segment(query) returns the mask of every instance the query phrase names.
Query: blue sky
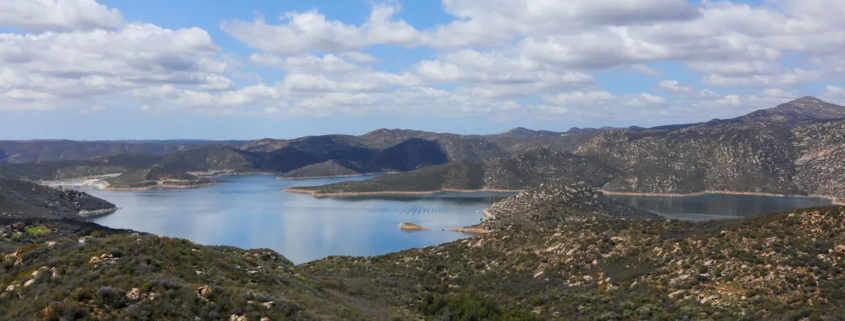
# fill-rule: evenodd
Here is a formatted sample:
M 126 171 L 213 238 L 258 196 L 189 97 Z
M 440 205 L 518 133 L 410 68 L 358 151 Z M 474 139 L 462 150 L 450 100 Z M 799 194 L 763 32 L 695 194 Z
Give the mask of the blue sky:
M 359 134 L 380 128 L 404 128 L 468 134 L 501 132 L 516 127 L 564 131 L 571 127 L 624 126 L 651 126 L 732 117 L 810 94 L 835 103 L 845 103 L 845 42 L 844 3 L 834 0 L 687 1 L 683 0 L 630 0 L 623 5 L 609 0 L 389 1 L 247 1 L 9 0 L 0 5 L 0 139 L 162 139 L 185 138 L 226 139 L 284 138 L 332 133 Z

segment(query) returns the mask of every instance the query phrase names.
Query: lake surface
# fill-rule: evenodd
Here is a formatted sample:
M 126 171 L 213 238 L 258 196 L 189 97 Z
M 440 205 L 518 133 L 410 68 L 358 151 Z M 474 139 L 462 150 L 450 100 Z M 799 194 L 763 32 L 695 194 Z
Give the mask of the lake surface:
M 329 179 L 293 180 L 276 180 L 275 176 L 264 175 L 220 176 L 221 184 L 205 188 L 134 191 L 106 191 L 91 189 L 85 191 L 116 204 L 120 209 L 115 213 L 91 219 L 96 223 L 115 228 L 125 228 L 167 236 L 184 238 L 205 245 L 227 245 L 245 248 L 271 248 L 296 263 L 300 263 L 335 255 L 370 256 L 453 241 L 471 235 L 440 229 L 465 226 L 478 223 L 482 217 L 479 212 L 494 202 L 510 195 L 501 193 L 447 193 L 427 196 L 332 198 L 315 198 L 309 195 L 280 192 L 284 188 L 296 186 L 319 185 L 349 180 L 363 180 L 373 176 Z M 402 231 L 396 226 L 401 222 L 412 222 L 432 229 L 427 231 Z
M 656 212 L 666 217 L 674 219 L 698 221 L 704 220 L 738 218 L 780 212 L 798 208 L 831 205 L 831 201 L 827 199 L 815 198 L 747 195 L 715 194 L 704 194 L 702 195 L 677 197 L 661 196 L 643 196 L 607 195 L 612 199 L 627 205 Z
M 148 190 L 144 191 L 104 191 L 90 188 L 85 191 L 116 204 L 120 209 L 115 213 L 91 219 L 96 223 L 115 228 L 125 228 L 161 235 L 184 238 L 206 245 L 228 245 L 243 248 L 271 248 L 298 264 L 334 255 L 369 256 L 454 241 L 471 235 L 441 229 L 471 225 L 479 222 L 482 217 L 479 212 L 511 194 L 503 193 L 450 193 L 422 196 L 395 196 L 340 198 L 315 198 L 309 195 L 281 192 L 285 187 L 319 185 L 343 181 L 368 179 L 374 176 L 301 180 L 276 180 L 274 175 L 245 175 L 214 178 L 222 184 L 196 189 Z M 780 197 L 743 195 L 707 194 L 686 197 L 631 196 L 608 195 L 619 202 L 652 211 L 673 219 L 696 220 L 735 218 L 783 211 L 795 208 L 829 205 L 829 200 L 814 198 Z M 401 222 L 410 222 L 430 228 L 426 231 L 402 231 L 396 226 Z

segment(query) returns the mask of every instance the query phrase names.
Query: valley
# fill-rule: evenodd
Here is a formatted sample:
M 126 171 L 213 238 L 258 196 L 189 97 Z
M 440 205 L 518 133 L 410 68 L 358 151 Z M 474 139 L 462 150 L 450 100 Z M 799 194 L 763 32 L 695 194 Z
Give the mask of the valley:
M 805 97 L 776 107 L 727 120 L 653 128 L 575 128 L 567 132 L 536 131 L 520 128 L 494 135 L 458 135 L 405 130 L 377 130 L 360 136 L 336 135 L 240 142 L 200 142 L 196 145 L 94 155 L 89 158 L 19 162 L 15 157 L 0 165 L 0 272 L 0 307 L 12 319 L 42 318 L 161 319 L 201 318 L 242 320 L 449 319 L 456 314 L 499 320 L 758 319 L 810 319 L 843 314 L 845 241 L 842 174 L 845 170 L 845 122 L 838 118 L 845 108 Z

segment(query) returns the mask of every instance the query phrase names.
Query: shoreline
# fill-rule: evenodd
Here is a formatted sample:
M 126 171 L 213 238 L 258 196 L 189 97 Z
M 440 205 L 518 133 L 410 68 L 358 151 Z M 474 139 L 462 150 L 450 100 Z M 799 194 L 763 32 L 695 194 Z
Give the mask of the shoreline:
M 94 210 L 81 210 L 77 213 L 82 217 L 87 219 L 89 218 L 110 214 L 115 212 L 120 209 L 117 207 L 113 207 L 109 208 Z
M 367 196 L 380 196 L 403 195 L 433 195 L 443 193 L 478 193 L 482 192 L 505 193 L 517 193 L 522 190 L 487 189 L 444 189 L 429 191 L 388 191 L 366 192 L 349 192 L 327 193 L 319 193 L 313 190 L 297 188 L 286 188 L 281 191 L 284 192 L 306 194 L 316 197 L 344 197 Z
M 449 228 L 444 230 L 448 231 L 459 232 L 468 234 L 472 234 L 477 235 L 490 233 L 492 231 L 489 231 L 480 227 L 464 227 L 460 228 Z
M 337 178 L 356 177 L 374 175 L 383 174 L 381 173 L 364 173 L 362 174 L 337 175 L 318 176 L 296 177 L 288 177 L 280 176 L 275 179 L 279 180 L 297 180 L 318 179 Z
M 282 173 L 274 172 L 247 172 L 225 171 L 197 171 L 193 172 L 185 172 L 188 174 L 203 178 L 209 178 L 226 176 L 249 175 L 279 175 Z
M 687 193 L 653 193 L 631 192 L 617 192 L 600 189 L 595 190 L 606 195 L 635 196 L 645 196 L 668 197 L 683 197 L 700 196 L 710 194 L 735 195 L 748 195 L 757 196 L 780 197 L 809 198 L 816 198 L 830 200 L 832 204 L 830 205 L 845 205 L 845 201 L 832 196 L 811 194 L 812 195 L 788 194 L 758 192 L 747 192 L 725 191 L 706 191 Z
M 281 176 L 277 177 L 277 180 L 295 180 L 318 179 L 337 178 L 354 177 L 365 176 L 388 175 L 402 173 L 402 172 L 391 171 L 389 172 L 374 172 L 354 174 L 342 175 L 330 175 L 318 176 L 296 177 L 287 177 Z
M 108 187 L 108 186 L 101 188 L 101 190 L 108 191 L 139 191 L 157 189 L 188 189 L 199 188 L 217 185 L 220 183 L 214 182 L 201 184 L 193 185 L 171 185 L 159 184 L 150 186 L 140 187 Z

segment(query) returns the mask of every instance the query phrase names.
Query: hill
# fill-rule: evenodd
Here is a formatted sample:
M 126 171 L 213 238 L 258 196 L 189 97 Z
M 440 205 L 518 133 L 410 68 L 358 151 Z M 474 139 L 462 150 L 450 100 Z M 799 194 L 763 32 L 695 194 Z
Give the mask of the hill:
M 440 191 L 444 189 L 463 190 L 474 190 L 483 188 L 483 170 L 480 165 L 471 163 L 449 163 L 442 165 L 428 167 L 404 173 L 384 175 L 363 181 L 349 181 L 320 186 L 293 187 L 286 191 L 309 193 L 319 197 L 328 194 L 351 194 L 386 193 L 391 194 L 414 193 L 428 193 Z
M 292 190 L 312 191 L 316 194 L 396 192 L 434 192 L 444 190 L 517 190 L 545 183 L 570 183 L 579 182 L 593 186 L 601 186 L 620 175 L 621 171 L 592 158 L 563 152 L 557 152 L 543 148 L 534 148 L 524 154 L 508 158 L 495 159 L 482 164 L 464 163 L 451 163 L 439 166 L 425 168 L 409 172 L 389 175 L 363 181 L 345 182 L 321 186 L 292 188 Z
M 0 217 L 28 218 L 77 219 L 91 215 L 107 214 L 117 209 L 115 205 L 86 193 L 65 189 L 56 189 L 25 181 L 0 178 Z
M 104 188 L 111 190 L 127 190 L 150 189 L 164 188 L 175 189 L 203 187 L 216 184 L 215 182 L 204 178 L 200 178 L 194 175 L 174 170 L 170 170 L 156 166 L 149 168 L 130 171 L 113 178 L 106 179 L 107 186 Z
M 841 152 L 845 147 L 845 120 L 791 124 L 780 122 L 761 122 L 716 126 L 692 127 L 676 131 L 662 132 L 636 133 L 615 131 L 601 134 L 579 147 L 576 153 L 598 159 L 622 170 L 625 174 L 614 179 L 605 185 L 604 190 L 615 192 L 677 194 L 713 191 L 810 195 L 817 194 L 841 198 L 845 197 L 841 176 L 836 174 L 844 169 L 845 155 Z
M 84 160 L 101 156 L 124 154 L 163 155 L 210 144 L 221 144 L 236 145 L 242 143 L 238 141 L 213 141 L 191 140 L 149 141 L 82 141 L 60 140 L 34 140 L 30 141 L 0 141 L 0 150 L 5 151 L 5 155 L 0 152 L 0 163 L 23 163 L 39 161 Z
M 521 230 L 554 228 L 563 223 L 602 219 L 664 219 L 660 216 L 646 211 L 636 209 L 613 201 L 594 191 L 589 185 L 579 184 L 560 185 L 556 184 L 541 184 L 536 187 L 527 189 L 492 205 L 481 213 L 488 219 L 476 226 L 488 231 L 501 230 Z
M 308 165 L 288 172 L 279 177 L 281 179 L 299 179 L 323 177 L 341 177 L 346 176 L 361 175 L 361 173 L 354 164 L 344 161 L 330 160 L 325 162 Z
M 161 160 L 161 156 L 134 154 L 119 154 L 107 156 L 101 156 L 86 160 L 69 160 L 0 164 L 0 177 L 13 179 L 40 180 L 67 179 L 71 178 L 124 173 L 128 171 L 152 166 Z
M 703 126 L 716 126 L 730 124 L 743 124 L 765 122 L 786 123 L 795 124 L 804 122 L 832 120 L 845 118 L 845 107 L 826 102 L 814 97 L 809 96 L 805 96 L 772 108 L 758 110 L 745 115 L 729 119 L 714 119 L 707 122 L 699 123 L 671 125 L 654 127 L 650 129 L 657 130 L 676 130 L 690 127 Z

